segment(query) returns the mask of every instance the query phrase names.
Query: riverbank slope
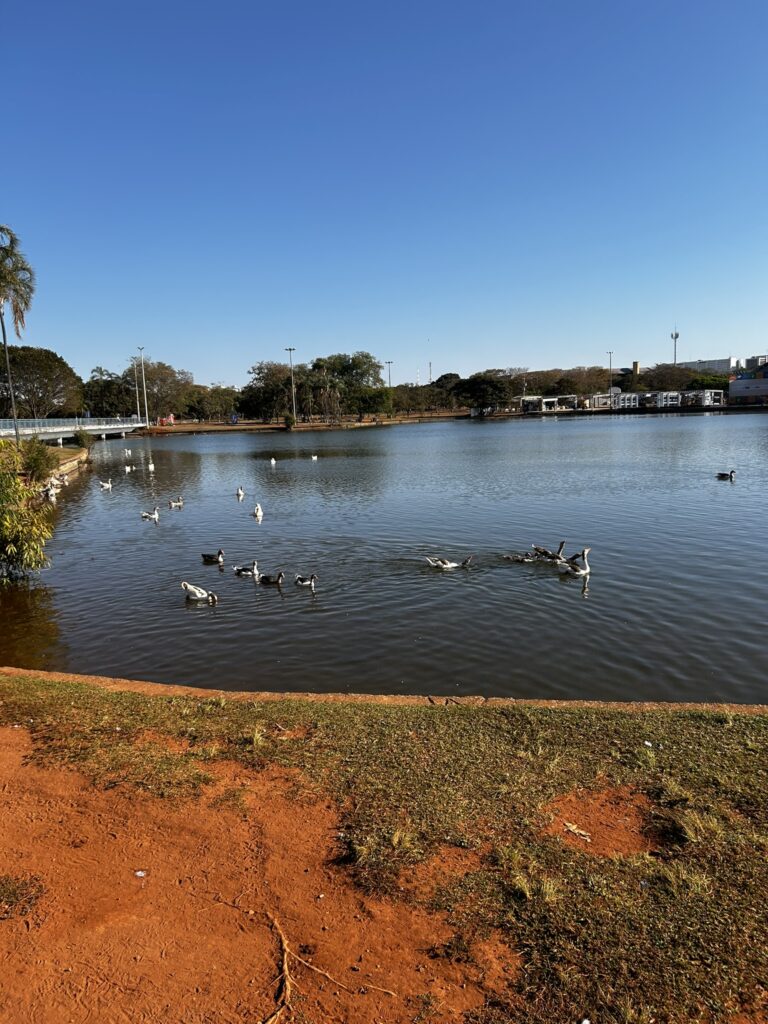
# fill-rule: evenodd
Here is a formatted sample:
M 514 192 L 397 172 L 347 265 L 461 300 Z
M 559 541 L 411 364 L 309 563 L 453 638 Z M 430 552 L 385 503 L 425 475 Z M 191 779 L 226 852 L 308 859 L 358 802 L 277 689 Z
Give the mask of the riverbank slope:
M 473 1022 L 579 1020 L 755 1023 L 765 1019 L 760 987 L 766 971 L 768 720 L 765 708 L 529 704 L 505 701 L 230 695 L 5 669 L 0 673 L 0 961 L 9 963 L 0 995 L 0 1017 L 68 1022 L 74 1010 L 98 1019 L 300 1021 Z

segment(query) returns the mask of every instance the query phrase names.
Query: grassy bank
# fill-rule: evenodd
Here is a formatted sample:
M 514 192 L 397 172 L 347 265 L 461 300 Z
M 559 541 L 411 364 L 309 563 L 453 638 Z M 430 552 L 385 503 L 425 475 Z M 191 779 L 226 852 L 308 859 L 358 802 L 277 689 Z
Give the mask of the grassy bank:
M 339 809 L 338 861 L 362 889 L 402 901 L 420 898 L 402 882 L 410 870 L 434 855 L 465 857 L 467 870 L 451 877 L 429 899 L 448 913 L 455 937 L 430 955 L 458 959 L 470 955 L 473 939 L 496 930 L 521 962 L 513 991 L 466 1018 L 474 1024 L 590 1020 L 606 1024 L 732 1020 L 738 1010 L 754 1008 L 768 977 L 768 716 L 743 713 L 660 710 L 631 712 L 600 708 L 555 709 L 527 706 L 419 706 L 298 700 L 244 701 L 117 692 L 22 675 L 0 675 L 0 724 L 25 726 L 33 734 L 35 763 L 77 768 L 100 787 L 138 788 L 164 799 L 195 799 L 206 790 L 211 762 L 228 758 L 255 772 L 272 763 L 301 770 L 306 788 L 333 795 Z M 597 795 L 643 817 L 641 849 L 598 856 L 585 813 Z M 551 829 L 558 800 L 571 799 L 565 828 Z M 425 1005 L 422 1020 L 438 1023 L 440 1015 Z

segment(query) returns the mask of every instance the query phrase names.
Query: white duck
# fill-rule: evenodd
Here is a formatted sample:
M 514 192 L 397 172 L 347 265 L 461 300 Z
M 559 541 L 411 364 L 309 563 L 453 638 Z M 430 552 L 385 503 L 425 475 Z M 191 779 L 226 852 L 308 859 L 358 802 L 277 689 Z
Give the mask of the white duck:
M 148 470 L 151 474 L 155 471 L 155 467 L 153 462 L 151 460 L 148 464 Z
M 244 489 L 239 485 L 236 492 L 236 497 L 238 501 L 242 501 L 245 494 Z
M 141 518 L 144 520 L 150 520 L 155 522 L 159 522 L 159 507 L 155 506 L 153 512 L 149 512 L 141 511 Z
M 313 461 L 317 461 L 318 460 L 318 456 L 315 454 L 311 456 L 311 460 Z
M 206 602 L 210 605 L 215 605 L 218 599 L 216 594 L 205 589 L 189 583 L 183 580 L 181 587 L 186 591 L 186 600 L 196 602 Z
M 588 576 L 591 571 L 587 557 L 592 548 L 586 546 L 580 553 L 563 562 L 558 565 L 558 570 L 562 573 L 570 576 L 581 577 Z M 583 565 L 579 565 L 578 558 L 583 560 Z
M 100 488 L 105 491 L 111 491 L 112 487 L 112 482 L 110 477 L 107 482 L 99 481 Z
M 270 462 L 272 466 L 275 466 L 276 464 L 276 459 L 273 457 L 271 457 Z
M 124 448 L 124 453 L 125 457 L 130 457 L 132 453 L 130 448 Z
M 261 505 L 258 503 L 256 503 L 253 513 L 252 512 L 253 517 L 260 521 L 263 517 L 263 511 Z
M 451 570 L 457 568 L 468 568 L 474 556 L 470 555 L 463 562 L 453 562 L 445 558 L 425 556 L 428 563 L 433 567 L 442 570 Z

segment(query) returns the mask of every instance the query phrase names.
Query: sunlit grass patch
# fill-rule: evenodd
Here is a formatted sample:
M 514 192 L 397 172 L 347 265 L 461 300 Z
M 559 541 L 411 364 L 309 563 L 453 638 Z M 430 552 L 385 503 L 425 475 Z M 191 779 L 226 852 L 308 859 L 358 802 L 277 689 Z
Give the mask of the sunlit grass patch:
M 39 878 L 33 877 L 16 877 L 2 873 L 0 877 L 0 921 L 16 916 L 24 916 L 29 913 L 45 890 Z

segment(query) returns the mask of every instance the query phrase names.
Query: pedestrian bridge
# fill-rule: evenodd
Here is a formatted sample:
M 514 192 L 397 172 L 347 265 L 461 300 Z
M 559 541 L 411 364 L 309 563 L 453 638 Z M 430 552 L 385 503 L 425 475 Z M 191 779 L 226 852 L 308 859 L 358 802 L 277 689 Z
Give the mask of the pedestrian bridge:
M 77 418 L 43 419 L 17 419 L 20 438 L 28 438 L 35 436 L 47 441 L 53 440 L 62 443 L 64 438 L 73 438 L 75 433 L 81 430 L 100 438 L 111 436 L 123 436 L 146 425 L 144 421 L 137 418 L 114 418 L 78 417 Z M 0 419 L 0 439 L 15 439 L 14 421 L 10 419 Z

